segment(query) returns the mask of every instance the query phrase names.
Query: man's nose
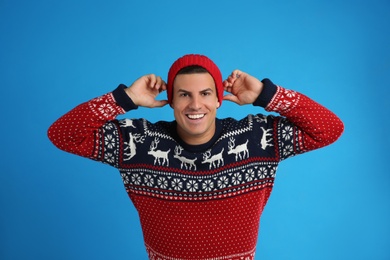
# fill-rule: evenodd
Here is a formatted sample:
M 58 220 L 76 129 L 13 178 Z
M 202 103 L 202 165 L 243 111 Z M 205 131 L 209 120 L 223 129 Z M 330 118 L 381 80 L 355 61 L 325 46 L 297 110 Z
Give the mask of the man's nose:
M 199 96 L 194 96 L 191 98 L 190 107 L 190 108 L 194 109 L 198 109 L 201 108 L 202 105 L 201 100 Z

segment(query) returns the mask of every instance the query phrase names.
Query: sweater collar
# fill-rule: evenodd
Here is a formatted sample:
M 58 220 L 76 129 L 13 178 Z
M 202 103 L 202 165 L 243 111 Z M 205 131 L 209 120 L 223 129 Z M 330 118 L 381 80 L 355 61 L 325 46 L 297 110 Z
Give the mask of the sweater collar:
M 188 144 L 181 139 L 177 132 L 177 123 L 175 120 L 173 123 L 173 136 L 174 138 L 186 151 L 196 153 L 204 152 L 212 147 L 221 135 L 223 128 L 222 123 L 220 119 L 216 118 L 215 122 L 216 124 L 216 130 L 212 138 L 207 142 L 203 144 L 197 145 L 192 145 Z

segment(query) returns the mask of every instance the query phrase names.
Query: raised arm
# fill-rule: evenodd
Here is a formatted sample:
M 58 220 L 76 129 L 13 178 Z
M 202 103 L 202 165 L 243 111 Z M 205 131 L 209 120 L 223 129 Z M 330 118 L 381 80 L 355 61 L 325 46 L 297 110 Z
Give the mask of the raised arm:
M 341 135 L 344 129 L 343 123 L 333 112 L 304 95 L 295 91 L 289 90 L 282 87 L 274 85 L 270 80 L 266 79 L 261 82 L 253 76 L 236 69 L 224 82 L 225 90 L 231 93 L 223 98 L 229 100 L 241 105 L 248 104 L 258 105 L 264 107 L 266 111 L 275 112 L 286 118 L 298 128 L 299 132 L 298 140 L 299 148 L 299 152 L 304 152 L 320 148 L 335 142 Z
M 129 88 L 122 84 L 112 92 L 79 105 L 61 117 L 50 126 L 48 130 L 48 136 L 52 143 L 60 149 L 75 154 L 97 160 L 100 160 L 97 147 L 102 135 L 102 126 L 109 121 L 114 120 L 118 115 L 123 114 L 127 111 L 135 109 L 139 106 L 152 107 L 160 107 L 167 104 L 167 100 L 155 100 L 158 94 L 166 89 L 165 83 L 160 77 L 150 74 L 137 79 Z

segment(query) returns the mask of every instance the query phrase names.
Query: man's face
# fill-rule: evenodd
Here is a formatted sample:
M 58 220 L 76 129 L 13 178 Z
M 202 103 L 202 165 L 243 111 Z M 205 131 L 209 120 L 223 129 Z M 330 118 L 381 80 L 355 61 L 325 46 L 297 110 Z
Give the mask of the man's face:
M 215 132 L 215 126 L 216 110 L 220 105 L 218 101 L 216 89 L 214 81 L 212 77 L 209 73 L 196 73 L 194 74 L 180 74 L 176 76 L 173 86 L 173 93 L 172 106 L 177 124 L 177 130 L 180 137 L 187 143 L 193 145 L 201 144 L 205 143 L 211 139 Z

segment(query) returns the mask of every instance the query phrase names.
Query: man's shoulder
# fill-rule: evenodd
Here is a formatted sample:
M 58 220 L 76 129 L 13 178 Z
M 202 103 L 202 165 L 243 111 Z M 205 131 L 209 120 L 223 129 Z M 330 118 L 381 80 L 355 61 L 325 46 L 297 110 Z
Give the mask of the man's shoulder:
M 218 120 L 220 123 L 222 125 L 229 128 L 234 127 L 243 127 L 253 123 L 254 121 L 258 122 L 259 121 L 266 120 L 267 118 L 267 116 L 262 114 L 248 114 L 247 116 L 238 119 L 233 117 L 230 117 L 219 119 Z
M 162 121 L 152 122 L 147 120 L 143 118 L 137 119 L 129 119 L 125 118 L 127 119 L 122 119 L 118 120 L 119 125 L 122 129 L 127 128 L 127 130 L 134 132 L 154 132 L 165 133 L 167 134 L 172 133 L 172 129 L 176 128 L 175 127 L 175 122 L 173 121 Z
M 238 135 L 250 132 L 257 131 L 262 128 L 271 128 L 275 119 L 274 115 L 254 114 L 248 114 L 248 115 L 240 119 L 235 118 L 231 117 L 220 119 L 218 119 L 218 123 L 221 130 L 222 136 L 229 136 Z

